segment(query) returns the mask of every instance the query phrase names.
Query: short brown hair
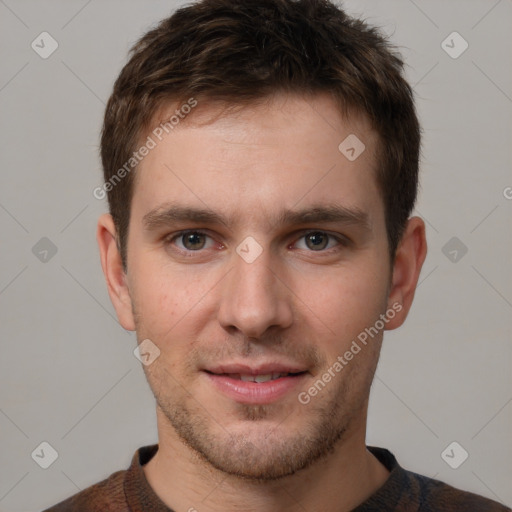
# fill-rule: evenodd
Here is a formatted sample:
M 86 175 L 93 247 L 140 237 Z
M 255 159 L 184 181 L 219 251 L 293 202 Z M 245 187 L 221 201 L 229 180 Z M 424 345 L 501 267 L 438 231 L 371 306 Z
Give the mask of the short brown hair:
M 128 160 L 144 136 L 155 113 L 169 101 L 185 102 L 191 97 L 202 100 L 221 100 L 234 105 L 241 105 L 282 92 L 305 94 L 330 93 L 343 113 L 352 108 L 366 115 L 379 136 L 377 183 L 383 199 L 390 257 L 392 261 L 417 196 L 420 129 L 415 110 L 412 89 L 403 77 L 403 60 L 384 36 L 361 20 L 352 18 L 328 0 L 261 0 L 248 2 L 236 0 L 203 0 L 179 9 L 148 32 L 131 48 L 130 58 L 117 79 L 106 109 L 101 139 L 101 153 L 105 182 L 109 182 Z M 115 222 L 123 266 L 127 268 L 126 246 L 134 182 L 132 173 L 123 173 L 123 178 L 107 189 L 110 212 Z

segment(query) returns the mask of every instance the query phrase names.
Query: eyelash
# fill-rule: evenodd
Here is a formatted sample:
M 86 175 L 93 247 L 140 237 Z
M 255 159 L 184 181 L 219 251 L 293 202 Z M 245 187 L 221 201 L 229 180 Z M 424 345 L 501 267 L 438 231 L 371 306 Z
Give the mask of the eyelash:
M 334 251 L 339 250 L 339 247 L 348 247 L 350 243 L 349 239 L 343 236 L 336 236 L 323 230 L 309 230 L 300 232 L 299 240 L 305 238 L 307 235 L 319 233 L 328 237 L 329 237 L 329 241 L 333 239 L 338 242 L 338 246 L 332 247 L 328 249 L 323 249 L 318 251 L 310 250 L 307 251 L 312 253 L 329 254 Z M 179 239 L 188 234 L 197 234 L 205 236 L 211 239 L 214 239 L 204 231 L 200 230 L 184 230 L 168 236 L 163 240 L 166 245 L 172 245 L 175 240 Z M 192 250 L 177 248 L 179 252 L 190 255 L 203 252 L 204 249 Z

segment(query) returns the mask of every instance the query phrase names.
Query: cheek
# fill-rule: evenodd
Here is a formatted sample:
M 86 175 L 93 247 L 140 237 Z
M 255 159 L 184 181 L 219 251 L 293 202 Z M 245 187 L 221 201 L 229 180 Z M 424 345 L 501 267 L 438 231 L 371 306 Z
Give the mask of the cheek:
M 201 331 L 211 312 L 206 310 L 210 293 L 216 280 L 206 276 L 190 275 L 190 272 L 180 271 L 163 267 L 150 262 L 146 263 L 141 262 L 140 269 L 134 266 L 134 280 L 132 291 L 132 299 L 135 305 L 138 321 L 137 330 L 139 338 L 148 338 L 158 345 L 166 359 L 182 357 L 199 337 Z
M 328 337 L 332 340 L 330 345 L 334 344 L 339 351 L 366 328 L 373 325 L 385 308 L 386 302 L 386 293 L 385 280 L 374 273 L 359 273 L 355 271 L 349 271 L 324 277 L 307 280 L 302 279 L 296 283 L 301 288 L 297 294 L 304 302 L 301 307 L 305 316 L 311 319 L 310 327 L 317 325 L 321 328 L 322 332 L 327 331 Z
M 142 265 L 139 273 L 134 268 L 136 277 L 132 289 L 132 299 L 134 303 L 139 321 L 141 330 L 144 330 L 146 336 L 161 340 L 178 322 L 190 307 L 187 307 L 189 302 L 183 292 L 182 285 L 179 277 L 171 280 L 160 272 L 156 272 L 154 266 L 151 273 L 143 270 L 152 267 Z

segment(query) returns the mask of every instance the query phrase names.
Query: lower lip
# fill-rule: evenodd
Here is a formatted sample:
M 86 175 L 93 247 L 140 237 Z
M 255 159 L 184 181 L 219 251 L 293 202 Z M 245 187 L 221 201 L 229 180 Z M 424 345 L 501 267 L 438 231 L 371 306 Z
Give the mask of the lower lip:
M 303 373 L 293 377 L 288 376 L 261 383 L 249 382 L 236 379 L 224 375 L 220 375 L 204 372 L 214 386 L 224 394 L 237 402 L 249 404 L 263 404 L 275 402 L 300 385 L 306 377 L 307 373 Z

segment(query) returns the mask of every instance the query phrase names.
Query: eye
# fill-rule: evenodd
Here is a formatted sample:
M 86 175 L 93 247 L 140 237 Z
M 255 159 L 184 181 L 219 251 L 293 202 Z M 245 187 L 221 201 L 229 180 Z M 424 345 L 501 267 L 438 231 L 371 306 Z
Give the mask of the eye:
M 310 231 L 302 234 L 300 238 L 293 245 L 299 249 L 317 252 L 326 252 L 338 246 L 349 246 L 349 240 L 342 236 L 337 236 L 321 231 Z M 187 230 L 169 236 L 164 242 L 168 245 L 174 245 L 180 251 L 184 253 L 199 252 L 205 249 L 211 248 L 215 245 L 215 241 L 209 235 L 202 231 L 196 230 Z
M 184 231 L 172 236 L 172 237 L 167 240 L 167 244 L 172 244 L 176 241 L 181 242 L 182 246 L 178 242 L 176 245 L 183 251 L 199 251 L 199 250 L 211 247 L 211 245 L 207 247 L 207 240 L 205 239 L 210 239 L 211 243 L 213 241 L 208 235 L 200 231 Z
M 299 241 L 304 239 L 306 248 L 316 252 L 320 252 L 334 247 L 337 245 L 346 245 L 349 243 L 347 241 L 340 237 L 335 236 L 322 231 L 311 231 L 302 235 Z M 302 249 L 305 247 L 300 247 L 298 248 Z

